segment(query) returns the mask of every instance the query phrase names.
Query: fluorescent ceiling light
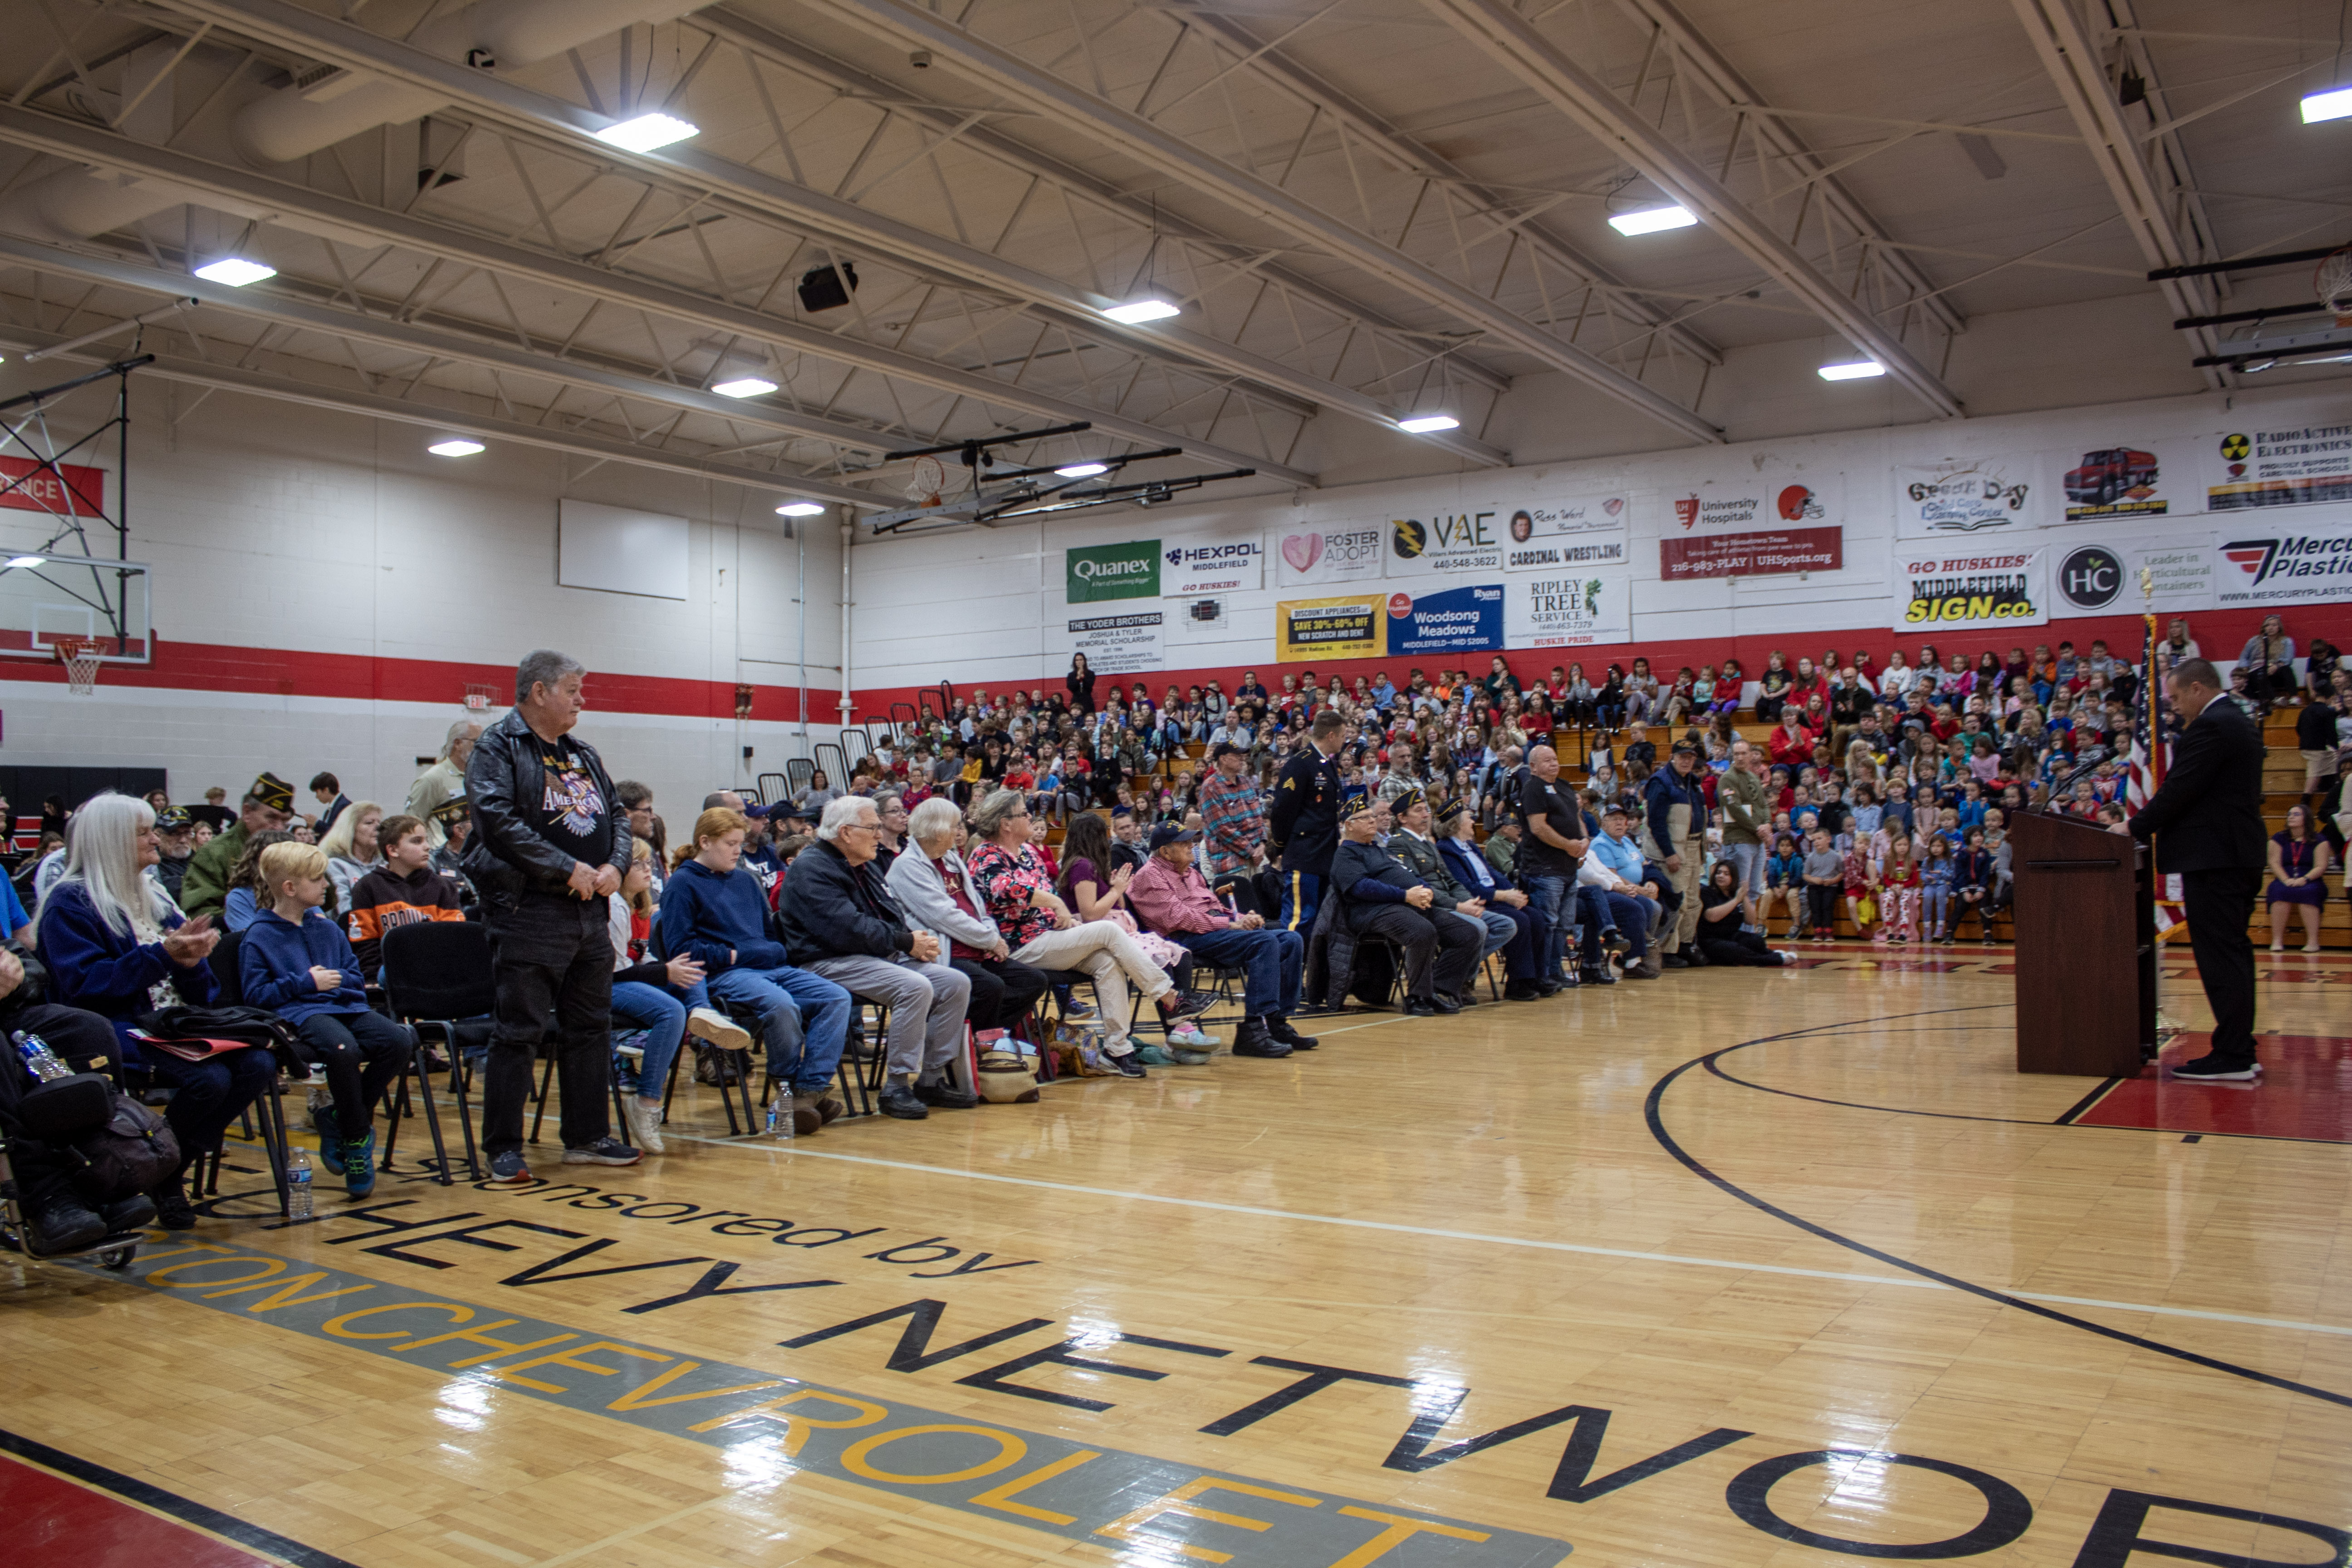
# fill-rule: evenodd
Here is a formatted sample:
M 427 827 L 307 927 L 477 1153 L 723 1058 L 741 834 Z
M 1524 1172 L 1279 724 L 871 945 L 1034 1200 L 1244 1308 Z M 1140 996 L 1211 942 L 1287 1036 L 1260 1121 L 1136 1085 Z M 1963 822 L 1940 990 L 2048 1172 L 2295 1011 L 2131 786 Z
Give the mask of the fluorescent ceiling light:
M 1072 478 L 1083 478 L 1100 475 L 1108 471 L 1108 465 L 1092 462 L 1083 462 L 1057 468 L 1055 472 L 1058 476 Z
M 1459 428 L 1459 420 L 1441 413 L 1410 417 L 1398 422 L 1398 429 L 1412 434 L 1429 434 Z
M 478 454 L 486 450 L 484 444 L 468 438 L 446 438 L 429 446 L 428 450 L 431 454 L 446 457 L 465 456 Z
M 217 260 L 194 269 L 194 276 L 226 286 L 239 287 L 276 276 L 276 268 L 242 257 L 231 256 Z
M 821 515 L 827 509 L 823 505 L 803 500 L 789 502 L 773 508 L 778 515 L 789 517 L 805 517 Z
M 2352 116 L 2352 87 L 2306 96 L 2301 99 L 2302 119 L 2307 125 Z
M 1101 312 L 1108 319 L 1122 324 L 1137 324 L 1170 318 L 1181 314 L 1178 307 L 1162 299 L 1151 298 L 1110 308 Z
M 633 152 L 650 152 L 698 135 L 698 126 L 659 111 L 651 111 L 607 127 L 593 133 L 598 140 Z
M 778 390 L 776 382 L 758 376 L 744 376 L 715 384 L 710 390 L 719 394 L 734 398 L 742 398 L 767 394 Z
M 1608 217 L 1609 225 L 1629 237 L 1696 225 L 1697 221 L 1695 215 L 1678 204 L 1618 214 Z
M 21 555 L 10 559 L 5 563 L 5 569 L 17 569 L 36 567 L 44 564 L 46 558 L 39 555 Z
M 1885 374 L 1885 366 L 1871 359 L 1854 361 L 1826 364 L 1819 368 L 1818 374 L 1825 381 L 1837 382 L 1877 377 Z

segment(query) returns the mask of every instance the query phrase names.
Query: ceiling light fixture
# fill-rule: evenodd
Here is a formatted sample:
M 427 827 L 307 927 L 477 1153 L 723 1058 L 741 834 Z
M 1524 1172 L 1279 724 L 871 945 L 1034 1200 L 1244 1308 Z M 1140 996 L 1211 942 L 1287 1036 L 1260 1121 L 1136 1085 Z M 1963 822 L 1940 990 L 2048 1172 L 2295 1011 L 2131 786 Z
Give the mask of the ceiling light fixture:
M 788 517 L 808 517 L 821 515 L 827 509 L 823 505 L 803 500 L 797 500 L 777 506 L 774 509 L 777 515 Z
M 1398 421 L 1398 429 L 1410 434 L 1429 434 L 1459 428 L 1460 421 L 1444 413 L 1413 416 Z
M 717 383 L 710 388 L 713 392 L 732 398 L 743 398 L 768 394 L 778 390 L 777 382 L 758 376 L 744 376 Z
M 2301 100 L 2302 121 L 2308 124 L 2352 117 L 2352 88 L 2342 88 L 2304 97 Z
M 1628 212 L 1611 215 L 1606 222 L 1622 235 L 1631 237 L 1696 225 L 1697 220 L 1692 213 L 1678 204 L 1665 206 Z
M 632 152 L 647 152 L 697 136 L 698 126 L 662 112 L 651 111 L 607 127 L 593 133 L 596 139 Z
M 1101 314 L 1117 322 L 1131 325 L 1171 318 L 1181 314 L 1178 306 L 1154 297 L 1106 308 Z
M 1826 364 L 1819 367 L 1818 373 L 1824 381 L 1838 382 L 1876 377 L 1885 374 L 1885 366 L 1871 359 Z
M 478 454 L 486 450 L 485 444 L 469 438 L 453 437 L 435 443 L 426 449 L 433 455 L 447 457 L 466 456 Z
M 46 558 L 40 555 L 21 555 L 10 559 L 5 562 L 5 568 L 9 570 L 37 567 L 45 563 Z
M 195 277 L 233 287 L 241 287 L 276 276 L 276 268 L 237 256 L 219 259 L 194 269 Z
M 1058 476 L 1070 478 L 1082 478 L 1095 476 L 1109 471 L 1107 464 L 1094 462 L 1082 462 L 1055 469 Z

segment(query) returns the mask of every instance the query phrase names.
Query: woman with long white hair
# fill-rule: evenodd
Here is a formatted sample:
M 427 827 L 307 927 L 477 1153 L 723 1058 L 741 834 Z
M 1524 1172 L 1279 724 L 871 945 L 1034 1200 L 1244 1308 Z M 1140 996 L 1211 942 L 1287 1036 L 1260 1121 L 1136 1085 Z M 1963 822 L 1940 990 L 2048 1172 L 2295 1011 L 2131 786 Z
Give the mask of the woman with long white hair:
M 94 797 L 76 813 L 65 873 L 42 905 L 35 925 L 36 951 L 49 971 L 56 1001 L 105 1017 L 115 1030 L 126 1065 L 143 1066 L 174 1092 L 164 1114 L 182 1150 L 183 1166 L 153 1194 L 160 1223 L 169 1229 L 189 1229 L 197 1220 L 183 1179 L 187 1166 L 219 1142 L 227 1126 L 268 1086 L 278 1070 L 270 1052 L 248 1047 L 193 1062 L 163 1051 L 142 1049 L 131 1033 L 139 1016 L 176 1005 L 206 1006 L 215 1002 L 218 985 L 207 960 L 220 937 L 206 915 L 186 920 L 149 873 L 160 858 L 152 807 L 135 799 L 110 792 Z
M 372 800 L 349 803 L 318 843 L 329 857 L 328 874 L 335 894 L 334 915 L 347 917 L 352 904 L 352 892 L 361 878 L 383 862 L 378 832 L 384 815 L 383 807 Z

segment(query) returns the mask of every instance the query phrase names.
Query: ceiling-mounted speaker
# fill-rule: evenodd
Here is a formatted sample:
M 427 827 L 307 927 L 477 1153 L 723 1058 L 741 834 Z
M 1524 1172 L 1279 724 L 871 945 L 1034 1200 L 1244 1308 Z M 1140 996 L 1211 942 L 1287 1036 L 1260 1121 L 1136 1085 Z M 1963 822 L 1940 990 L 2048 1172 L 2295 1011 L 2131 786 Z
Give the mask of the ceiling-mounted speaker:
M 797 293 L 803 309 L 813 313 L 843 307 L 849 302 L 850 292 L 859 284 L 854 263 L 845 261 L 813 269 L 803 275 L 798 285 Z

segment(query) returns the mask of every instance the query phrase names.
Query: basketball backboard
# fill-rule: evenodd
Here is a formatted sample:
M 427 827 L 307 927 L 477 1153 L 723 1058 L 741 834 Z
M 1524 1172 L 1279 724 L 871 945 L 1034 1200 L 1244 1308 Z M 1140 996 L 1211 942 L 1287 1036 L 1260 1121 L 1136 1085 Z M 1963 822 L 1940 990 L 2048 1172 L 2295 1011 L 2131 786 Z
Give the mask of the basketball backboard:
M 139 562 L 68 555 L 25 553 L 0 556 L 0 657 L 52 660 L 56 637 L 88 637 L 101 641 L 100 657 L 108 664 L 144 664 L 152 662 L 149 566 Z

